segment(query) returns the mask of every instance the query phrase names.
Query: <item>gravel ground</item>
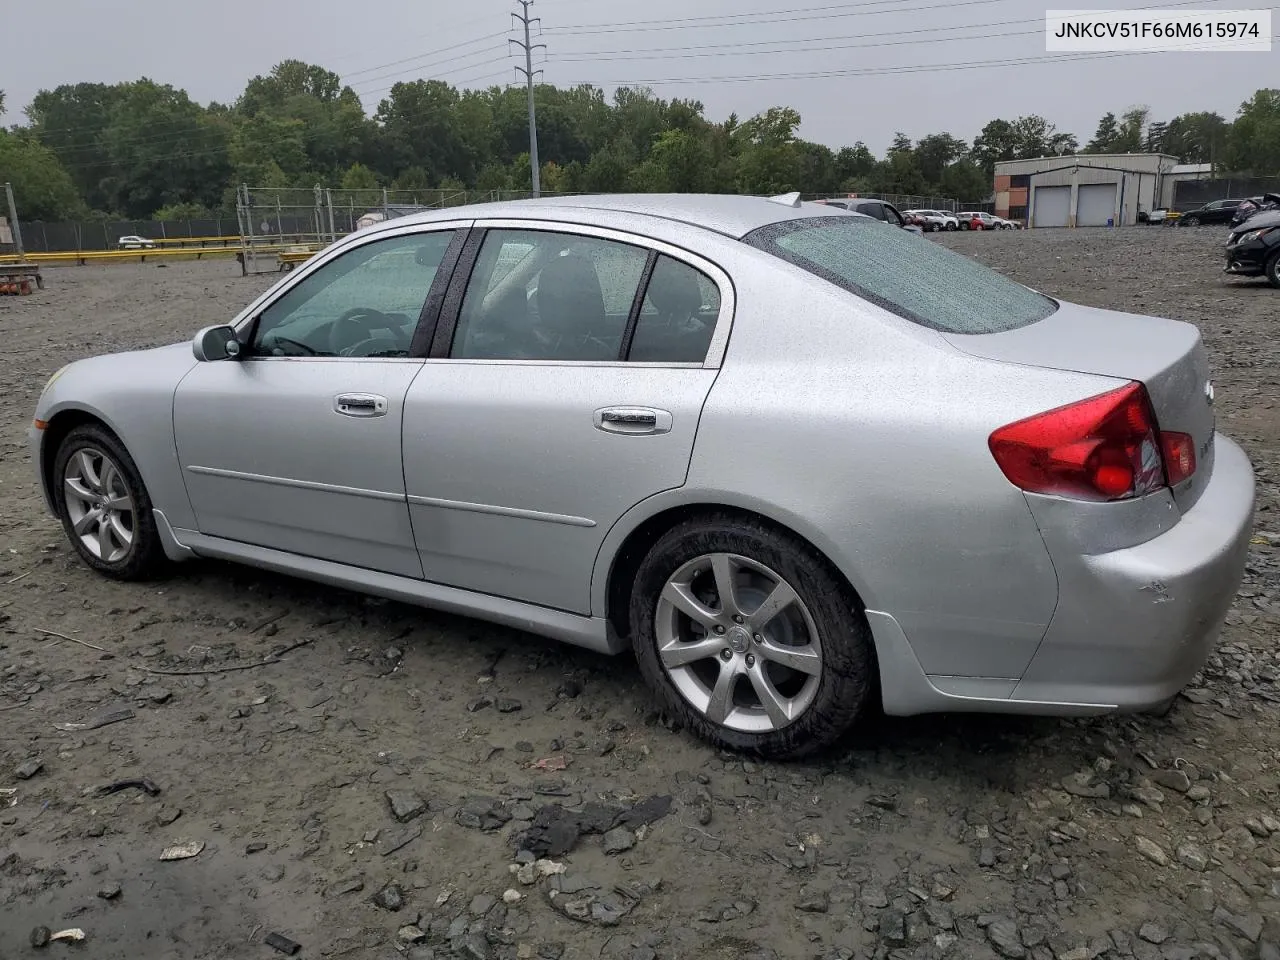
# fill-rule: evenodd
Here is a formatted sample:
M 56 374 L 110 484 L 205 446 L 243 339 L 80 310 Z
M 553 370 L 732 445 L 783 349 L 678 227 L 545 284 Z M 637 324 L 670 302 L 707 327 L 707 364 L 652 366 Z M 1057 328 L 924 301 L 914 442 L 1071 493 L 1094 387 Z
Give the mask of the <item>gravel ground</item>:
M 1047 292 L 1093 305 L 1161 314 L 1199 323 L 1213 355 L 1221 427 L 1244 443 L 1258 471 L 1261 501 L 1248 573 L 1216 654 L 1168 716 L 1071 721 L 972 717 L 871 719 L 835 753 L 807 765 L 761 765 L 712 751 L 656 714 L 630 660 L 597 657 L 502 629 L 213 562 L 187 566 L 163 584 L 118 585 L 89 573 L 42 510 L 25 448 L 24 427 L 43 380 L 64 362 L 87 354 L 171 342 L 230 315 L 275 277 L 240 278 L 229 262 L 52 269 L 44 293 L 0 300 L 0 384 L 13 410 L 0 441 L 0 956 L 35 956 L 33 928 L 84 930 L 83 955 L 107 959 L 273 957 L 265 938 L 274 932 L 303 945 L 298 957 L 529 958 L 1005 958 L 1009 960 L 1280 958 L 1279 698 L 1280 550 L 1280 291 L 1220 275 L 1220 230 L 1135 229 L 948 235 L 942 241 Z M 133 786 L 104 796 L 101 786 L 145 777 L 156 794 Z M 162 852 L 190 842 L 199 855 L 169 862 Z M 58 728 L 96 718 L 117 721 L 97 728 Z M 543 858 L 517 867 L 521 845 Z M 307 640 L 273 664 L 261 660 Z

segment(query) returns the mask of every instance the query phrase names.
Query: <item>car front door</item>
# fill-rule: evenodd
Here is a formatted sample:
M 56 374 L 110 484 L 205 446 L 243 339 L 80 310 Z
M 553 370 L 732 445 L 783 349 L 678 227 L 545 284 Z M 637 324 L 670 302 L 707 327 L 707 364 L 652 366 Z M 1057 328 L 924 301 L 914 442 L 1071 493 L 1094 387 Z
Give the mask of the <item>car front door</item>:
M 199 363 L 178 386 L 173 404 L 177 454 L 201 534 L 418 579 L 422 573 L 411 531 L 400 457 L 405 393 L 422 368 L 430 322 L 451 267 L 461 248 L 465 224 L 377 234 L 306 270 L 252 316 L 238 337 L 243 343 L 239 358 Z
M 590 613 L 590 581 L 604 535 L 625 512 L 647 497 L 684 484 L 700 413 L 719 366 L 732 313 L 732 287 L 721 269 L 685 251 L 617 231 L 525 221 L 478 223 L 449 288 L 430 359 L 410 388 L 405 405 L 404 459 L 406 491 L 424 576 L 430 581 L 582 614 Z

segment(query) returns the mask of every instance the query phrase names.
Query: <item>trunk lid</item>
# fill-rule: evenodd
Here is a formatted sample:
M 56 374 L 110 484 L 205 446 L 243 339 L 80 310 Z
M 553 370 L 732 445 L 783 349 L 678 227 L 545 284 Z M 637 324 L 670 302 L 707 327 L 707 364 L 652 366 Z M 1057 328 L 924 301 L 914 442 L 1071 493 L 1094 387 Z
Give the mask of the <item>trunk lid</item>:
M 1173 491 L 1176 504 L 1184 511 L 1194 503 L 1212 475 L 1215 423 L 1208 357 L 1197 327 L 1184 322 L 1063 303 L 1058 310 L 1045 319 L 1019 329 L 991 334 L 941 334 L 950 344 L 971 356 L 1029 366 L 1107 376 L 1144 383 L 1151 400 L 1160 430 L 1187 433 L 1193 438 L 1196 455 L 1196 471 Z

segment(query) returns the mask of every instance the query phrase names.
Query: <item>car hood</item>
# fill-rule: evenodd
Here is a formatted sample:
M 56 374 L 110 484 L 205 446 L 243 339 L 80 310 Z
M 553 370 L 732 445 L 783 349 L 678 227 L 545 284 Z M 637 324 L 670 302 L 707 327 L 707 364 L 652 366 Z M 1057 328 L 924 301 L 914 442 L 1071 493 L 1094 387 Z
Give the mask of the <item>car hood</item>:
M 1242 234 L 1265 227 L 1280 226 L 1280 210 L 1264 210 L 1247 218 L 1232 229 L 1232 235 Z

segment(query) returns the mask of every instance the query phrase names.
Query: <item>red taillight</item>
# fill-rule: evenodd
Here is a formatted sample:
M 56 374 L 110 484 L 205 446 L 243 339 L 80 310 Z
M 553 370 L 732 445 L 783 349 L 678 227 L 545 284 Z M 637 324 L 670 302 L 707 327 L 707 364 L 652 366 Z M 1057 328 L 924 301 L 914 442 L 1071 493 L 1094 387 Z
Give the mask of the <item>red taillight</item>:
M 988 444 L 1002 472 L 1014 485 L 1025 491 L 1095 501 L 1109 501 L 1141 496 L 1167 485 L 1176 485 L 1196 470 L 1193 438 L 1181 433 L 1160 434 L 1147 392 L 1141 383 L 1134 382 L 1122 388 L 1019 421 L 994 431 Z

